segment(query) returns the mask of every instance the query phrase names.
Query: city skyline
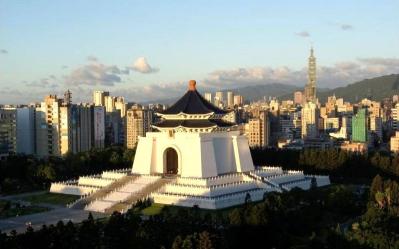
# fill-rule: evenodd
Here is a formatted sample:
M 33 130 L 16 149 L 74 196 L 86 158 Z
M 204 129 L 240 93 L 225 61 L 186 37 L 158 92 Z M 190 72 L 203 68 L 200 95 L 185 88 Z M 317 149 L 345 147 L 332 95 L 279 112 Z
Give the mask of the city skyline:
M 153 2 L 147 3 L 121 1 L 116 4 L 101 2 L 95 5 L 91 2 L 75 2 L 53 3 L 49 1 L 37 1 L 30 3 L 20 3 L 11 1 L 1 2 L 0 7 L 4 13 L 0 27 L 4 35 L 0 38 L 0 94 L 2 104 L 38 102 L 48 93 L 61 94 L 67 89 L 71 89 L 75 101 L 90 101 L 92 90 L 105 90 L 137 102 L 178 96 L 185 91 L 185 81 L 194 78 L 201 82 L 202 92 L 209 89 L 215 90 L 261 84 L 280 83 L 302 86 L 307 82 L 307 59 L 312 43 L 318 62 L 318 87 L 329 87 L 342 86 L 357 80 L 399 72 L 398 46 L 399 34 L 396 28 L 399 22 L 394 18 L 398 3 L 388 0 L 376 4 L 371 1 L 364 1 L 360 7 L 355 1 L 323 4 L 312 1 L 298 3 L 291 1 L 269 4 L 260 2 L 198 3 L 175 2 L 171 4 Z

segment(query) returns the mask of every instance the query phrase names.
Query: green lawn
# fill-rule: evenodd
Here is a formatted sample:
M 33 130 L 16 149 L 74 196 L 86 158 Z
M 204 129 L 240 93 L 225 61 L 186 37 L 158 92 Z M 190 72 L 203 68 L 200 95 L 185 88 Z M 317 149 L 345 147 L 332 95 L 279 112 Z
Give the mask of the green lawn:
M 163 208 L 166 207 L 170 210 L 168 211 L 174 214 L 177 214 L 179 210 L 183 209 L 184 210 L 185 209 L 189 211 L 193 208 L 189 207 L 181 207 L 177 206 L 160 204 L 156 203 L 153 203 L 152 205 L 140 211 L 144 215 L 148 215 L 148 216 L 160 214 Z M 213 210 L 203 209 L 199 209 L 199 213 L 202 215 L 208 214 L 208 213 L 212 214 L 219 213 L 222 215 L 226 215 L 232 210 L 238 206 L 233 206 L 235 207 L 224 208 L 226 209 Z
M 146 208 L 141 211 L 143 215 L 147 215 L 149 216 L 156 215 L 160 213 L 162 209 L 165 205 L 161 204 L 153 203 L 155 204 L 153 204 L 149 207 Z
M 80 198 L 79 197 L 79 196 L 54 193 L 46 193 L 42 194 L 29 196 L 24 198 L 25 201 L 29 201 L 33 204 L 45 203 L 50 204 L 60 205 L 64 205 L 64 206 Z
M 50 209 L 48 208 L 36 206 L 18 207 L 13 207 L 9 206 L 9 202 L 5 201 L 0 201 L 0 219 L 13 217 L 43 212 L 49 211 Z

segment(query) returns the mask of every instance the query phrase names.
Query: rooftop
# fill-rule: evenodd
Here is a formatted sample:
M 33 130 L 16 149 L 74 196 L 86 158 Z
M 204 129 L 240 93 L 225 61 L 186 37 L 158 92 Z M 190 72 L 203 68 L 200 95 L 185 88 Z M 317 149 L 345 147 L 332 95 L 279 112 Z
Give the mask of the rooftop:
M 206 100 L 196 89 L 196 80 L 190 80 L 188 90 L 176 103 L 169 108 L 164 111 L 160 112 L 160 114 L 171 115 L 182 113 L 189 114 L 206 114 L 210 113 L 219 114 L 224 114 L 229 113 L 215 106 L 211 103 Z

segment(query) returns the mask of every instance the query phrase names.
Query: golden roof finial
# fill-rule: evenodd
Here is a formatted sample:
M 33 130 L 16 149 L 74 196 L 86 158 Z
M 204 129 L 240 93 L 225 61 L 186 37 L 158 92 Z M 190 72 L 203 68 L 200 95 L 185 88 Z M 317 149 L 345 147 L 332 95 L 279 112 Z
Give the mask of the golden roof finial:
M 191 80 L 189 81 L 188 90 L 191 91 L 195 91 L 196 89 L 196 81 L 195 80 Z

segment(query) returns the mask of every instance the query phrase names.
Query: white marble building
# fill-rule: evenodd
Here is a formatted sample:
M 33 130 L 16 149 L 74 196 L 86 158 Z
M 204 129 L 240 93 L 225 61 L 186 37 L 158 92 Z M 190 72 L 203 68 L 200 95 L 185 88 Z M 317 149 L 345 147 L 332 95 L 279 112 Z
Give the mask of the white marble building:
M 248 200 L 255 201 L 262 200 L 269 191 L 288 191 L 296 187 L 308 190 L 312 185 L 321 186 L 330 184 L 329 176 L 306 176 L 300 171 L 285 171 L 278 167 L 255 167 L 252 160 L 248 144 L 247 138 L 238 132 L 236 124 L 228 122 L 224 119 L 227 112 L 213 105 L 202 97 L 196 89 L 196 82 L 192 80 L 185 95 L 167 110 L 156 114 L 161 117 L 161 121 L 152 126 L 159 132 L 147 132 L 145 137 L 139 137 L 135 158 L 131 172 L 118 172 L 116 177 L 110 177 L 110 173 L 80 179 L 73 184 L 69 181 L 67 186 L 63 187 L 63 183 L 53 183 L 52 188 L 53 192 L 83 193 L 96 196 L 84 207 L 88 210 L 101 212 L 126 211 L 120 207 L 127 208 L 140 198 L 150 197 L 157 203 L 191 207 L 195 205 L 201 208 L 212 209 L 218 209 L 242 204 Z

